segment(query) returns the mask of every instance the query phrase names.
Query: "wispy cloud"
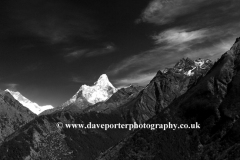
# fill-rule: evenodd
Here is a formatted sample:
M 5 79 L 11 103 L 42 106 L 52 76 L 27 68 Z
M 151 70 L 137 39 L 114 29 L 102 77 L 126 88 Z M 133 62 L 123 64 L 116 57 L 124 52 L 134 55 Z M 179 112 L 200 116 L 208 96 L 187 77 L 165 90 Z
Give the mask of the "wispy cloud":
M 157 35 L 152 36 L 152 37 L 155 41 L 156 47 L 151 50 L 132 56 L 124 60 L 110 69 L 109 73 L 112 74 L 117 74 L 124 71 L 133 70 L 138 74 L 140 73 L 144 73 L 148 71 L 153 70 L 157 71 L 160 68 L 169 66 L 179 58 L 179 54 L 177 57 L 176 55 L 183 51 L 189 50 L 191 46 L 197 43 L 205 37 L 206 30 L 187 31 L 187 29 L 181 29 L 173 28 L 175 29 L 170 29 L 162 32 Z M 164 59 L 165 61 L 162 60 Z
M 152 74 L 167 67 L 171 67 L 180 59 L 184 57 L 188 57 L 192 59 L 203 58 L 207 58 L 214 61 L 224 53 L 230 49 L 236 38 L 240 36 L 240 32 L 239 30 L 240 24 L 238 20 L 240 16 L 239 8 L 240 4 L 235 0 L 223 1 L 225 0 L 212 0 L 214 1 L 198 0 L 194 1 L 190 0 L 152 0 L 147 7 L 142 13 L 140 17 L 137 21 L 137 23 L 143 22 L 152 23 L 158 25 L 169 24 L 158 28 L 157 34 L 151 35 L 155 45 L 152 49 L 136 54 L 125 59 L 120 62 L 109 67 L 108 72 L 109 74 L 122 77 L 116 83 L 124 84 L 124 83 L 128 84 L 128 81 L 135 82 L 137 83 L 145 80 L 149 76 L 146 76 L 147 73 Z M 170 22 L 173 22 L 170 27 Z
M 104 47 L 100 48 L 90 49 L 83 49 L 75 50 L 70 52 L 65 55 L 64 54 L 64 58 L 68 61 L 72 61 L 77 59 L 81 57 L 93 57 L 102 55 L 111 53 L 115 51 L 116 49 L 115 45 L 111 43 L 107 44 L 105 44 Z
M 78 58 L 82 56 L 89 51 L 87 50 L 89 49 L 83 49 L 81 50 L 77 50 L 69 53 L 65 55 L 66 58 L 71 57 Z
M 193 59 L 202 58 L 206 58 L 210 59 L 214 61 L 218 58 L 229 49 L 235 41 L 236 35 L 240 35 L 240 31 L 238 31 L 238 23 L 234 23 L 230 24 L 224 25 L 218 27 L 197 29 L 189 28 L 183 26 L 179 28 L 173 28 L 163 31 L 156 35 L 152 36 L 152 37 L 155 42 L 155 47 L 150 50 L 135 55 L 127 58 L 119 63 L 110 67 L 107 74 L 114 75 L 120 74 L 124 75 L 124 78 L 118 80 L 114 83 L 122 85 L 126 84 L 133 83 L 147 84 L 151 78 L 157 71 L 168 67 L 172 67 L 178 60 L 184 57 L 188 57 Z
M 122 78 L 115 80 L 113 80 L 113 84 L 118 87 L 122 87 L 129 86 L 131 84 L 136 84 L 142 86 L 144 86 L 149 83 L 152 78 L 157 74 L 155 73 L 148 73 L 144 74 L 134 75 L 127 77 Z
M 111 44 L 107 44 L 105 47 L 93 50 L 90 51 L 85 54 L 87 58 L 88 57 L 92 57 L 101 55 L 110 53 L 116 50 L 116 49 L 115 45 Z
M 178 17 L 197 10 L 203 4 L 201 4 L 207 0 L 162 0 L 152 0 L 147 7 L 143 12 L 140 18 L 136 20 L 137 23 L 142 22 L 146 22 L 158 24 L 165 24 L 173 21 Z
M 152 38 L 154 39 L 156 44 L 166 43 L 170 43 L 172 45 L 177 45 L 188 42 L 192 42 L 197 40 L 201 40 L 202 38 L 207 36 L 207 30 L 203 29 L 199 30 L 189 31 L 187 29 L 173 28 L 175 29 L 170 29 L 153 36 Z
M 70 80 L 73 82 L 78 83 L 84 83 L 86 80 L 81 77 L 77 76 L 72 76 Z

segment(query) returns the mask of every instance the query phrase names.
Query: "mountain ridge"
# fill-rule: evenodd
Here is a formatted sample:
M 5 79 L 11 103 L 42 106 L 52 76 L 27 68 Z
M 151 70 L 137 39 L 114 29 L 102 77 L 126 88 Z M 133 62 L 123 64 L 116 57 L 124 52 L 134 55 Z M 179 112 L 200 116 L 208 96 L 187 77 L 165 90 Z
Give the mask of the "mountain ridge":
M 12 91 L 8 89 L 4 90 L 7 92 L 8 92 L 18 101 L 24 106 L 29 109 L 34 113 L 38 115 L 44 111 L 49 109 L 53 109 L 54 107 L 50 105 L 39 106 L 37 103 L 33 102 L 27 98 L 23 96 L 20 92 L 14 91 Z

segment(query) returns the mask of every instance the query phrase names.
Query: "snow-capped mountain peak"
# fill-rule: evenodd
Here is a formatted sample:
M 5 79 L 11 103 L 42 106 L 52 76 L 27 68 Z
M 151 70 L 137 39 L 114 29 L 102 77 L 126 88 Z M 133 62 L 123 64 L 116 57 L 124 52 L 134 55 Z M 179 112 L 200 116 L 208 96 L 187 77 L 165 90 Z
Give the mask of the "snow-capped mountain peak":
M 115 88 L 110 82 L 107 75 L 106 74 L 102 74 L 99 78 L 94 84 L 95 85 L 104 87 L 109 86 L 113 88 Z
M 117 90 L 111 83 L 108 78 L 106 74 L 102 74 L 99 78 L 94 84 L 93 86 L 83 85 L 80 88 L 74 96 L 69 100 L 62 105 L 64 107 L 69 105 L 73 103 L 78 103 L 81 105 L 85 105 L 85 103 L 83 103 L 85 100 L 87 103 L 94 104 L 100 102 L 105 101 L 113 95 Z M 83 102 L 81 103 L 79 103 L 79 102 Z
M 177 62 L 175 66 L 172 68 L 167 68 L 162 70 L 162 73 L 167 74 L 168 72 L 172 72 L 180 74 L 183 74 L 187 76 L 193 76 L 196 72 L 200 72 L 208 69 L 213 65 L 211 60 L 207 59 L 203 59 L 199 58 L 200 59 L 194 60 L 194 61 L 189 58 L 183 58 L 178 62 Z
M 4 90 L 7 92 L 8 92 L 18 101 L 24 106 L 29 109 L 34 113 L 36 114 L 40 114 L 42 112 L 48 109 L 50 109 L 54 108 L 54 107 L 50 105 L 40 106 L 36 103 L 32 102 L 28 99 L 25 97 L 19 92 L 12 91 L 8 89 Z

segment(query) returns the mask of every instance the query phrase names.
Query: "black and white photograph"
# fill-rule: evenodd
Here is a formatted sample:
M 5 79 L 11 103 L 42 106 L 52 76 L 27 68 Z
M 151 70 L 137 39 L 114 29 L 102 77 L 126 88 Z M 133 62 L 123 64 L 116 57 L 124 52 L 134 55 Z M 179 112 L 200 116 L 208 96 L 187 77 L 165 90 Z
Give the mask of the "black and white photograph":
M 0 160 L 240 160 L 240 0 L 0 0 Z

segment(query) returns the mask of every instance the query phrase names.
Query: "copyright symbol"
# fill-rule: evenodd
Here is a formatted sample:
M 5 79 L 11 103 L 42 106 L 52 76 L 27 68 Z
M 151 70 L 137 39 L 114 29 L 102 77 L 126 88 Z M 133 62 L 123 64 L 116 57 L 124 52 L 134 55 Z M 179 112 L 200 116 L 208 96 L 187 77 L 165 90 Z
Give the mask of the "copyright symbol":
M 62 122 L 58 122 L 56 125 L 58 129 L 62 129 L 63 127 L 63 123 Z

